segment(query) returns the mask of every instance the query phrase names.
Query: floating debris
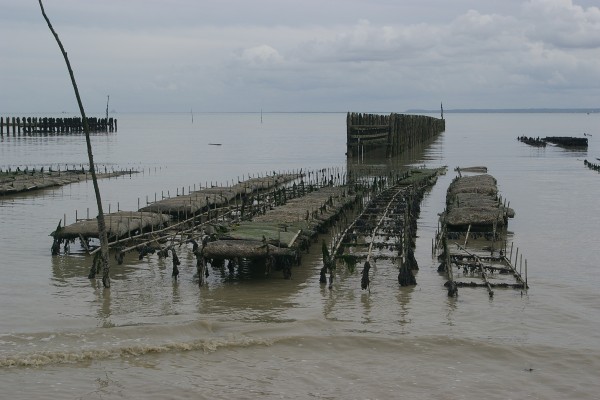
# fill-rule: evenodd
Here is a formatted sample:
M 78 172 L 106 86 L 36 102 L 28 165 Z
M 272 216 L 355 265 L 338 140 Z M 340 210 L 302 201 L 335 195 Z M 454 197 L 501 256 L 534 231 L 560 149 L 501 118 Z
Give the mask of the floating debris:
M 460 174 L 462 172 L 482 173 L 487 173 L 487 167 L 483 166 L 474 166 L 470 167 L 456 167 L 455 170 L 456 171 Z

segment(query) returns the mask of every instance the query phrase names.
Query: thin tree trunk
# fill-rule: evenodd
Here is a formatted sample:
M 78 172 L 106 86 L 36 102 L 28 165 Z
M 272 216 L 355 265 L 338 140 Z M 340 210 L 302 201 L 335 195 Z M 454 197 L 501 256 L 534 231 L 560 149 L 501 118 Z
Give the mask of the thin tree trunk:
M 85 134 L 89 161 L 89 167 L 92 178 L 98 210 L 98 216 L 97 218 L 101 249 L 101 260 L 103 277 L 102 280 L 105 288 L 110 288 L 110 284 L 108 256 L 108 241 L 100 192 L 97 180 L 93 158 L 88 121 L 86 116 L 72 69 L 66 52 L 59 38 L 46 14 L 41 0 L 38 1 L 44 18 L 48 26 L 56 40 L 65 60 L 74 90 L 82 118 L 83 126 Z

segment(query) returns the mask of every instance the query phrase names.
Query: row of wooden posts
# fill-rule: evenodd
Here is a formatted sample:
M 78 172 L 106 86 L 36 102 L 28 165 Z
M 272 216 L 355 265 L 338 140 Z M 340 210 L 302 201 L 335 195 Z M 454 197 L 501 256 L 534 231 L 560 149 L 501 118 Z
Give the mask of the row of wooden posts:
M 349 158 L 362 156 L 364 152 L 377 148 L 385 148 L 387 158 L 396 156 L 420 143 L 432 138 L 445 130 L 445 120 L 428 116 L 393 113 L 389 115 L 358 113 L 347 113 L 347 154 Z
M 589 169 L 600 172 L 600 164 L 595 164 L 587 161 L 587 159 L 584 160 L 584 165 L 588 167 Z
M 80 117 L 63 118 L 45 117 L 0 117 L 0 136 L 13 134 L 13 136 L 22 135 L 45 134 L 71 134 L 84 132 L 83 121 Z M 117 132 L 117 118 L 104 118 L 88 117 L 87 120 L 90 132 Z

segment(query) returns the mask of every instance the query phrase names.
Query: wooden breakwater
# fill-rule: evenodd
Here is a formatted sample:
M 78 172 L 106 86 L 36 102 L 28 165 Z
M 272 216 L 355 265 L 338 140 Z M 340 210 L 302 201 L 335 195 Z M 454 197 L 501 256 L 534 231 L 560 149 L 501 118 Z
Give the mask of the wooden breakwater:
M 584 165 L 588 167 L 589 169 L 600 172 L 600 164 L 590 163 L 592 162 L 587 161 L 587 159 L 584 160 Z
M 545 147 L 547 143 L 551 143 L 561 147 L 570 148 L 587 148 L 588 144 L 588 138 L 570 137 L 547 137 L 543 138 L 537 137 L 536 138 L 524 136 L 521 136 L 516 139 L 526 144 L 533 146 L 541 147 Z
M 60 135 L 84 133 L 83 121 L 81 117 L 56 118 L 54 117 L 0 117 L 0 136 L 9 135 L 15 136 L 28 135 L 49 134 Z M 117 132 L 117 118 L 104 118 L 88 117 L 87 120 L 90 131 L 95 133 L 102 132 Z
M 419 115 L 400 114 L 394 113 L 387 115 L 360 113 L 347 113 L 347 154 L 348 158 L 359 157 L 366 152 L 379 148 L 384 148 L 386 157 L 394 157 L 418 144 L 434 137 L 445 130 L 445 119 Z
M 588 138 L 570 137 L 545 137 L 543 140 L 547 142 L 555 144 L 562 147 L 588 147 Z
M 528 145 L 538 147 L 545 147 L 547 142 L 543 139 L 538 138 L 540 137 L 532 138 L 534 137 L 528 137 L 523 135 L 523 136 L 518 137 L 517 140 Z

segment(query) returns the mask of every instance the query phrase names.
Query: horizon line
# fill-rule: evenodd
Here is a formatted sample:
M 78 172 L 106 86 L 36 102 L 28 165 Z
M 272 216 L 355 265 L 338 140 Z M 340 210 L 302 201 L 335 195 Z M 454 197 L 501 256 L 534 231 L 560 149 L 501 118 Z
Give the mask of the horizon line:
M 397 113 L 440 113 L 442 109 L 409 109 L 402 111 L 319 111 L 287 111 L 277 110 L 267 111 L 263 109 L 262 110 L 250 111 L 174 111 L 124 111 L 111 110 L 108 114 L 150 114 L 154 113 L 175 114 L 258 114 L 262 113 L 281 114 L 289 113 L 304 114 L 339 114 L 353 112 L 372 114 Z M 525 112 L 534 113 L 568 113 L 600 113 L 600 108 L 590 107 L 555 108 L 549 107 L 532 107 L 530 108 L 461 108 L 443 109 L 443 113 L 521 113 Z M 27 112 L 19 111 L 8 112 L 0 111 L 0 116 L 24 115 L 25 114 L 33 115 L 48 114 L 75 114 L 79 115 L 79 111 L 31 111 Z M 104 111 L 101 115 L 105 115 Z

